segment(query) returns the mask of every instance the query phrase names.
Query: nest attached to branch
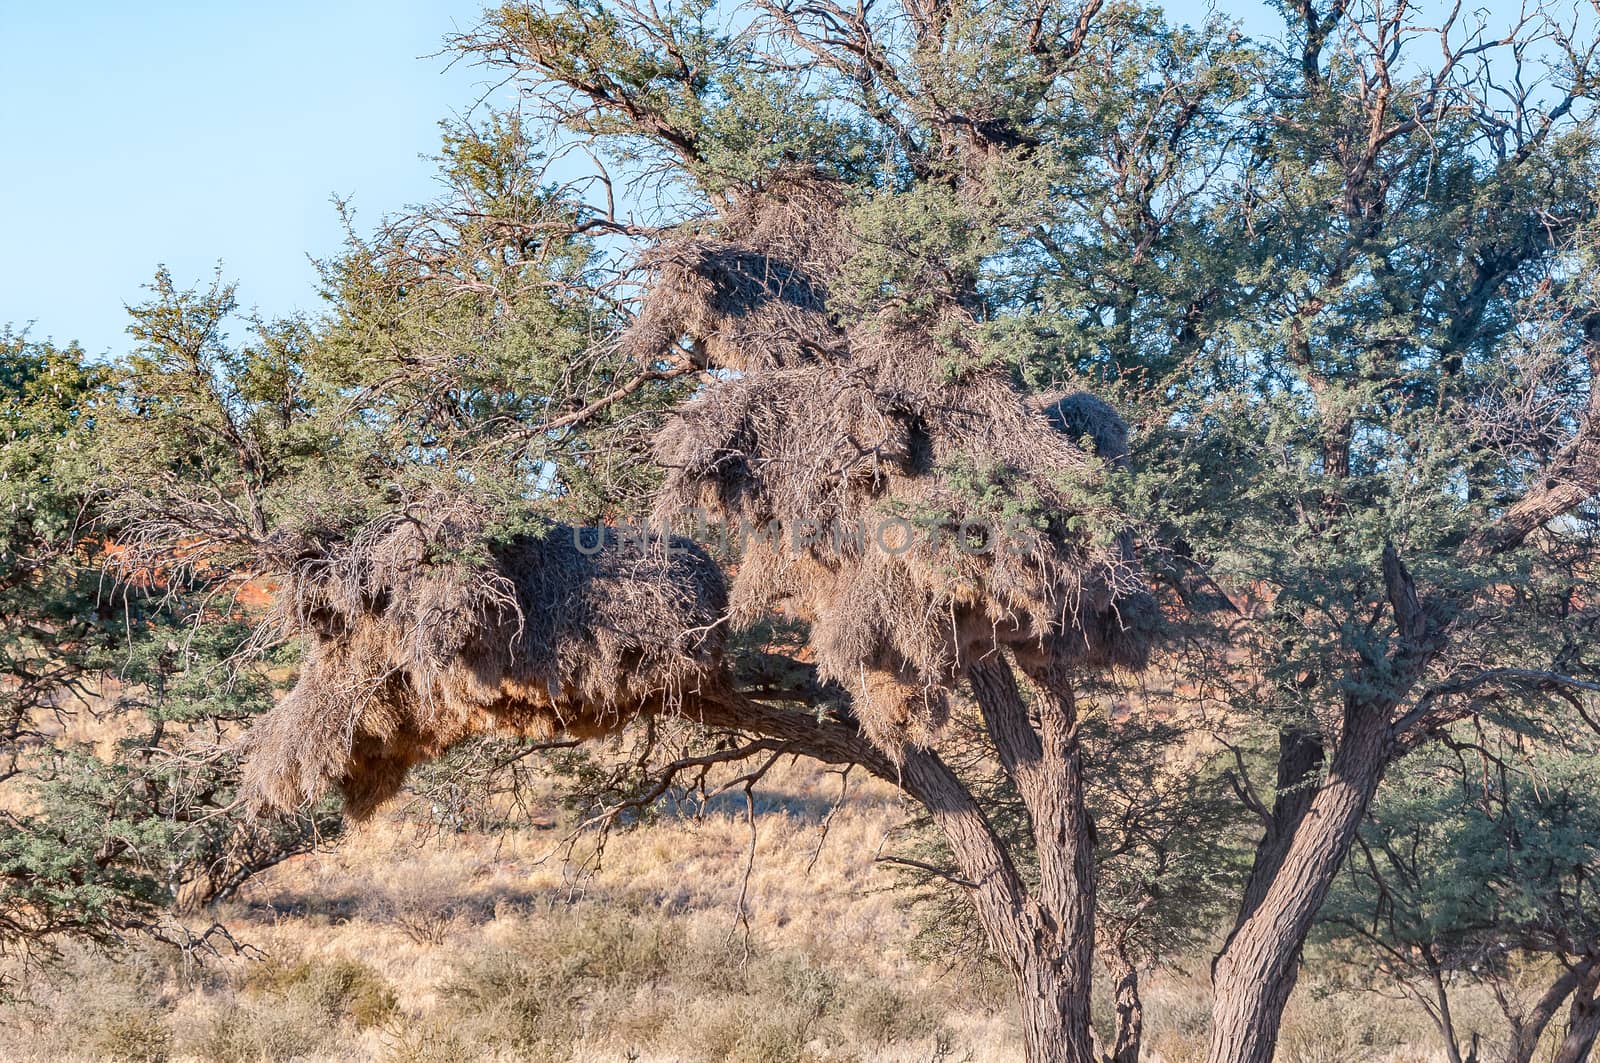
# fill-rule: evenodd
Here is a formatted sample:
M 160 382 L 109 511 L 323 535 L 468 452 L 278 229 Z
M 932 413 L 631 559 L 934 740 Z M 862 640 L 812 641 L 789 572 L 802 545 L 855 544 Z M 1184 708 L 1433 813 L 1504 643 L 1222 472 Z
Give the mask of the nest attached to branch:
M 787 177 L 752 195 L 711 234 L 689 235 L 655 248 L 644 260 L 655 278 L 623 345 L 646 364 L 693 352 L 720 377 L 679 410 L 654 441 L 667 475 L 654 517 L 680 529 L 684 509 L 707 510 L 743 540 L 730 594 L 719 568 L 699 546 L 667 534 L 652 539 L 564 526 L 495 543 L 481 508 L 434 498 L 333 547 L 302 539 L 281 543 L 283 623 L 308 644 L 298 685 L 247 734 L 243 796 L 252 807 L 295 808 L 336 787 L 354 816 L 365 816 L 400 789 L 408 769 L 476 733 L 602 735 L 639 716 L 726 694 L 721 624 L 781 611 L 807 621 L 820 675 L 851 690 L 864 729 L 888 754 L 936 740 L 948 713 L 946 694 L 975 659 L 1008 650 L 1036 681 L 1052 687 L 1077 670 L 1145 666 L 1160 615 L 1141 578 L 1123 522 L 1100 488 L 1107 469 L 1127 462 L 1128 428 L 1107 405 L 1086 392 L 1027 397 L 979 351 L 976 323 L 954 297 L 865 313 L 833 290 L 854 250 L 844 190 L 816 177 Z
M 738 535 L 743 551 L 731 585 L 734 619 L 747 623 L 774 609 L 808 621 L 821 674 L 852 689 L 864 728 L 886 752 L 935 740 L 947 714 L 945 694 L 974 659 L 1008 648 L 1035 679 L 1053 686 L 1074 670 L 1146 665 L 1160 614 L 1139 573 L 1124 523 L 1099 490 L 1107 469 L 1126 464 L 1128 427 L 1106 403 L 1083 392 L 1029 398 L 977 350 L 977 325 L 953 298 L 916 311 L 836 312 L 828 291 L 853 251 L 843 194 L 825 183 L 801 181 L 753 194 L 714 241 L 698 234 L 658 248 L 648 260 L 655 278 L 627 344 L 645 361 L 668 357 L 686 340 L 715 369 L 731 370 L 678 411 L 656 438 L 656 456 L 669 473 L 654 513 L 660 525 L 681 527 L 686 510 L 708 511 Z
M 558 527 L 489 546 L 481 513 L 470 506 L 442 504 L 383 519 L 337 550 L 294 543 L 279 606 L 288 629 L 307 638 L 306 655 L 297 685 L 245 735 L 243 796 L 248 807 L 293 810 L 335 787 L 353 816 L 363 818 L 400 789 L 408 769 L 476 733 L 596 736 L 615 730 L 639 715 L 673 709 L 687 696 L 719 684 L 726 593 L 719 567 L 688 541 L 620 539 L 608 529 Z
M 846 335 L 830 318 L 827 278 L 832 267 L 849 256 L 851 247 L 845 234 L 833 224 L 847 205 L 842 188 L 828 181 L 793 178 L 779 182 L 782 198 L 763 197 L 725 219 L 718 235 L 694 235 L 661 243 L 643 254 L 638 265 L 650 276 L 647 295 L 633 324 L 623 336 L 623 349 L 646 364 L 672 351 L 682 338 L 689 337 L 703 365 L 734 370 L 774 369 L 843 358 Z

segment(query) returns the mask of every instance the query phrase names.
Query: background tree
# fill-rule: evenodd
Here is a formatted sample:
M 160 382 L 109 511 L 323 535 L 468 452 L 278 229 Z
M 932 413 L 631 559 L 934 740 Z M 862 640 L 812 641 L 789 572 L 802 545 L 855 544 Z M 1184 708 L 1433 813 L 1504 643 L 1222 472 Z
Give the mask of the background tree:
M 102 426 L 116 422 L 117 370 L 89 365 L 78 348 L 59 349 L 11 335 L 4 353 L 6 448 L 0 486 L 7 493 L 4 693 L 6 714 L 5 833 L 0 842 L 0 947 L 37 959 L 65 936 L 112 943 L 133 932 L 147 932 L 190 948 L 207 945 L 210 934 L 193 935 L 170 915 L 228 895 L 250 874 L 311 846 L 319 828 L 336 828 L 338 816 L 325 809 L 318 823 L 245 824 L 221 814 L 231 803 L 237 765 L 211 752 L 226 727 L 268 707 L 271 687 L 262 666 L 237 671 L 229 661 L 252 626 L 244 616 L 223 617 L 194 628 L 186 583 L 173 571 L 145 572 L 140 586 L 114 597 L 107 590 L 100 565 L 117 552 L 117 528 L 102 523 L 95 485 Z
M 99 373 L 85 366 L 81 350 L 33 342 L 8 330 L 0 336 L 0 417 L 5 445 L 0 452 L 0 584 L 4 622 L 0 643 L 1 697 L 4 712 L 3 779 L 18 772 L 18 758 L 27 746 L 45 740 L 42 715 L 84 693 L 86 642 L 100 627 L 92 569 L 76 565 L 75 551 L 83 540 L 84 507 L 79 422 L 85 400 L 98 387 Z
M 1551 1058 L 1566 1063 L 1586 1059 L 1600 1026 L 1592 999 L 1600 973 L 1597 959 L 1594 891 L 1596 808 L 1593 743 L 1565 737 L 1561 748 L 1536 748 L 1528 737 L 1488 731 L 1475 740 L 1419 754 L 1381 795 L 1324 915 L 1337 940 L 1368 951 L 1388 981 L 1412 994 L 1438 1027 L 1450 1059 L 1460 1061 L 1469 1038 L 1458 1026 L 1451 1008 L 1451 990 L 1462 981 L 1488 981 L 1506 1018 L 1504 1058 L 1510 1063 L 1531 1061 L 1545 1032 L 1565 1009 L 1567 1021 Z M 1466 1055 L 1476 1056 L 1477 1030 Z M 1518 982 L 1533 983 L 1531 1000 Z

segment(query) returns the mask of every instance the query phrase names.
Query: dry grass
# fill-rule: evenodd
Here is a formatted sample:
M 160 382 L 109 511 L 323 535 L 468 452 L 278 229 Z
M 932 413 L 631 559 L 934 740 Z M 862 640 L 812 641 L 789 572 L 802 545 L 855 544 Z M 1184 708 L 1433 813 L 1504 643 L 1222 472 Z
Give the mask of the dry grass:
M 888 787 L 867 780 L 852 789 L 822 837 L 821 821 L 838 780 L 804 763 L 778 774 L 756 821 L 757 857 L 747 884 L 742 875 L 751 827 L 737 812 L 657 822 L 615 841 L 586 873 L 549 855 L 569 826 L 553 811 L 548 826 L 500 834 L 425 834 L 396 814 L 381 816 L 330 850 L 303 856 L 264 875 L 215 914 L 264 954 L 187 967 L 165 953 L 137 949 L 114 956 L 72 951 L 57 978 L 34 981 L 32 1005 L 8 1009 L 0 1026 L 0 1059 L 57 1063 L 69 1060 L 529 1060 L 792 1063 L 796 1061 L 1011 1061 L 1021 1057 L 1008 989 L 990 966 L 930 966 L 910 949 L 914 926 L 872 858 L 903 816 Z M 1283 1028 L 1283 1063 L 1420 1062 L 1442 1059 L 1414 1006 L 1306 981 Z M 1150 1060 L 1196 1060 L 1204 1047 L 1208 994 L 1202 959 L 1151 980 L 1146 990 Z M 1461 1012 L 1489 1028 L 1491 1003 L 1466 994 Z
M 1017 1049 L 1004 1001 L 974 1003 L 963 980 L 926 967 L 907 953 L 911 927 L 869 859 L 901 817 L 884 787 L 857 790 L 833 818 L 820 852 L 822 794 L 837 792 L 837 779 L 800 765 L 766 796 L 757 825 L 758 856 L 747 884 L 741 875 L 751 829 L 738 813 L 715 813 L 700 821 L 668 820 L 612 842 L 599 864 L 583 872 L 552 854 L 569 825 L 555 812 L 548 827 L 504 834 L 425 835 L 397 814 L 380 817 L 333 847 L 270 871 L 215 914 L 267 958 L 228 957 L 188 972 L 156 953 L 75 954 L 69 975 L 0 1028 L 0 1059 L 106 1059 L 110 1041 L 152 1043 L 148 1059 L 601 1060 L 928 1060 L 965 1045 L 948 1058 L 1011 1059 Z M 71 1007 L 72 985 L 89 980 L 103 1007 L 87 1016 Z

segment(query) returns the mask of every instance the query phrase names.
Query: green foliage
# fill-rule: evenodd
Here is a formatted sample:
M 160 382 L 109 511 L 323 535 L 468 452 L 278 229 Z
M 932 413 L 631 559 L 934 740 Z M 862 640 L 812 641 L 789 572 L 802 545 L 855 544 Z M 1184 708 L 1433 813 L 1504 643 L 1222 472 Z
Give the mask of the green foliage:
M 829 100 L 781 71 L 769 71 L 753 35 L 726 25 L 730 15 L 711 0 L 689 0 L 644 11 L 587 0 L 564 0 L 540 7 L 509 4 L 489 10 L 481 26 L 450 41 L 456 50 L 475 59 L 490 55 L 526 57 L 522 65 L 570 132 L 593 140 L 628 169 L 655 169 L 670 181 L 721 196 L 758 182 L 778 166 L 799 165 L 855 176 L 871 164 L 871 144 L 854 121 L 830 113 Z
M 1573 737 L 1570 718 L 1564 737 L 1555 745 L 1495 726 L 1480 727 L 1476 742 L 1423 752 L 1390 779 L 1362 830 L 1358 846 L 1323 910 L 1318 938 L 1323 954 L 1345 960 L 1357 983 L 1386 994 L 1398 989 L 1411 996 L 1449 1042 L 1461 1044 L 1473 1028 L 1482 1033 L 1488 1024 L 1463 1018 L 1458 1005 L 1470 986 L 1488 986 L 1513 1034 L 1528 1027 L 1529 1009 L 1520 999 L 1555 993 L 1561 976 L 1600 950 L 1600 897 L 1595 887 L 1600 865 L 1600 793 L 1593 771 L 1597 752 L 1592 736 Z M 1552 1000 L 1551 1012 L 1563 1005 L 1571 987 Z
M 1100 717 L 1086 721 L 1086 753 L 1090 767 L 1088 803 L 1098 836 L 1097 858 L 1099 875 L 1096 900 L 1104 950 L 1138 970 L 1169 965 L 1206 947 L 1237 905 L 1238 885 L 1248 870 L 1247 823 L 1225 784 L 1224 753 L 1210 749 L 1193 727 L 1139 718 L 1116 722 Z
M 39 813 L 22 818 L 8 816 L 8 829 L 0 839 L 0 915 L 8 939 L 46 938 L 60 933 L 76 933 L 111 941 L 119 931 L 154 922 L 169 897 L 154 874 L 141 873 L 137 862 L 119 859 L 120 855 L 164 847 L 171 839 L 171 826 L 148 818 L 148 810 L 128 792 L 129 773 L 124 770 L 104 771 L 91 755 L 79 752 L 58 753 L 58 781 L 41 788 Z
M 185 534 L 260 533 L 249 504 L 236 504 L 273 479 L 277 424 L 269 411 L 288 389 L 280 329 L 258 349 L 231 351 L 218 338 L 219 321 L 233 306 L 232 292 L 218 285 L 203 295 L 177 292 L 163 273 L 156 302 L 134 314 L 144 350 L 116 368 L 87 365 L 81 351 L 34 345 L 8 333 L 5 352 L 4 542 L 0 598 L 7 829 L 0 836 L 0 948 L 40 957 L 62 936 L 113 944 L 136 930 L 192 944 L 168 913 L 229 894 L 251 873 L 309 846 L 317 828 L 334 829 L 336 818 L 252 826 L 219 815 L 232 799 L 236 765 L 217 745 L 230 726 L 270 706 L 274 689 L 263 664 L 239 670 L 230 661 L 253 627 L 239 612 L 200 618 L 180 566 L 139 571 L 135 586 L 114 592 L 100 568 L 104 557 L 141 558 L 137 535 L 125 546 L 115 541 L 174 497 L 155 485 L 182 481 L 218 523 Z M 140 463 L 149 501 L 108 521 L 101 505 L 117 460 Z M 67 737 L 76 725 L 100 734 L 94 742 Z
M 1398 956 L 1413 954 L 1445 971 L 1497 973 L 1518 953 L 1586 954 L 1600 945 L 1600 896 L 1595 892 L 1600 863 L 1600 787 L 1596 786 L 1592 742 L 1561 749 L 1540 749 L 1536 760 L 1459 759 L 1437 753 L 1394 780 L 1381 797 L 1362 836 L 1361 858 L 1353 860 L 1326 914 L 1332 932 Z
M 0 839 L 0 936 L 7 947 L 49 949 L 55 938 L 74 935 L 109 944 L 140 931 L 186 946 L 201 944 L 169 916 L 232 894 L 251 874 L 311 847 L 321 834 L 337 832 L 340 819 L 330 807 L 317 810 L 309 818 L 247 824 L 224 814 L 233 800 L 238 768 L 233 756 L 217 746 L 229 725 L 269 706 L 273 688 L 260 673 L 236 672 L 225 659 L 241 639 L 238 627 L 194 627 L 158 617 L 139 626 L 122 662 L 104 662 L 104 674 L 117 675 L 122 695 L 96 709 L 109 738 L 95 745 L 59 740 L 25 759 L 13 790 L 24 811 L 7 814 L 8 829 Z
M 17 758 L 24 745 L 41 737 L 43 715 L 84 692 L 85 653 L 113 636 L 113 626 L 97 607 L 97 581 L 85 561 L 97 554 L 96 544 L 86 540 L 85 509 L 89 489 L 85 476 L 85 438 L 90 426 L 84 407 L 103 384 L 103 372 L 85 364 L 81 350 L 30 342 L 25 335 L 0 330 L 0 556 L 0 705 L 0 780 L 17 771 Z

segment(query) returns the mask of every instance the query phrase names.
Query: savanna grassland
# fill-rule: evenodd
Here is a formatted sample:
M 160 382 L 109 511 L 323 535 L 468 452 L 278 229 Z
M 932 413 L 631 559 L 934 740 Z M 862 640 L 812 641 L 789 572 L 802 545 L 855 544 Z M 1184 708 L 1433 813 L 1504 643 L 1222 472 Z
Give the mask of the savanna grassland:
M 18 1060 L 393 1060 L 534 1059 L 688 1061 L 1010 1061 L 1021 1053 L 1009 985 L 993 960 L 931 954 L 892 870 L 872 860 L 906 818 L 889 787 L 853 780 L 841 802 L 838 776 L 797 764 L 762 793 L 756 807 L 754 861 L 743 800 L 695 816 L 665 817 L 611 841 L 597 866 L 563 859 L 572 822 L 548 793 L 523 827 L 489 832 L 454 827 L 426 805 L 402 807 L 337 841 L 261 874 L 234 900 L 193 916 L 198 927 L 220 919 L 247 950 L 188 963 L 176 950 L 142 944 L 111 952 L 73 946 L 59 967 L 27 981 L 29 1001 L 5 1009 L 0 1057 Z M 1319 982 L 1308 986 L 1286 1017 L 1282 1057 L 1295 1063 L 1366 1060 L 1414 1063 L 1444 1059 L 1416 1006 L 1375 993 Z M 1206 957 L 1197 955 L 1149 985 L 1149 1059 L 1174 1062 L 1200 1058 L 1207 1020 Z M 1486 994 L 1466 1002 L 1488 1026 L 1494 1006 Z

